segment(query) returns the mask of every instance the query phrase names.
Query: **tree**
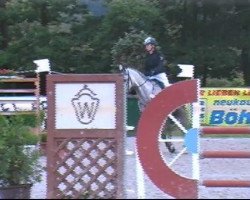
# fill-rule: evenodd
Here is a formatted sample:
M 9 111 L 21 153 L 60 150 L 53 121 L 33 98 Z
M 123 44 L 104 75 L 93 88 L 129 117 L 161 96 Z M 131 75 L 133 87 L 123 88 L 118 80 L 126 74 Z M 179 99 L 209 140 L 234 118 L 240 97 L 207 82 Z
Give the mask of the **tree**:
M 156 38 L 160 45 L 163 53 L 166 57 L 171 68 L 176 68 L 176 64 L 195 64 L 195 77 L 202 78 L 202 86 L 206 87 L 207 79 L 214 78 L 224 78 L 231 79 L 235 77 L 235 73 L 242 73 L 246 84 L 249 85 L 249 51 L 250 47 L 249 20 L 250 0 L 177 0 L 105 0 L 107 13 L 100 16 L 93 16 L 79 0 L 48 0 L 32 1 L 22 0 L 18 1 L 12 0 L 2 0 L 0 6 L 0 40 L 1 44 L 0 59 L 0 66 L 18 70 L 25 70 L 34 69 L 33 60 L 47 58 L 51 61 L 53 70 L 68 73 L 112 73 L 113 56 L 118 59 L 118 54 L 126 49 L 118 49 L 119 44 L 127 48 L 131 45 L 122 43 L 133 41 L 127 38 L 127 34 L 132 37 L 134 33 L 138 34 L 143 32 Z M 133 48 L 132 52 L 133 56 L 127 58 L 131 64 L 140 64 Z M 136 48 L 140 56 L 142 49 Z
M 94 46 L 97 46 L 96 51 L 101 52 L 97 58 L 103 62 L 104 69 L 101 68 L 100 71 L 108 71 L 112 70 L 111 64 L 112 62 L 112 58 L 110 52 L 114 44 L 121 38 L 133 30 L 136 31 L 143 31 L 149 34 L 155 35 L 156 31 L 155 30 L 155 25 L 160 17 L 160 15 L 157 1 L 145 0 L 112 0 L 107 2 L 108 13 L 103 20 L 101 25 L 94 39 Z
M 54 0 L 28 1 L 22 0 L 18 1 L 10 0 L 6 5 L 6 14 L 9 30 L 9 35 L 10 39 L 9 46 L 0 57 L 0 66 L 11 65 L 11 69 L 22 70 L 28 70 L 34 68 L 33 60 L 44 58 L 47 58 L 51 60 L 54 69 L 63 72 L 75 72 L 77 68 L 81 66 L 81 55 L 91 50 L 82 38 L 85 37 L 77 32 L 81 31 L 84 26 L 85 21 L 89 16 L 85 6 L 79 5 L 77 0 Z
M 145 31 L 138 32 L 135 30 L 130 31 L 132 32 L 126 33 L 125 32 L 125 36 L 123 38 L 119 38 L 118 42 L 116 42 L 112 48 L 111 52 L 112 56 L 114 71 L 115 71 L 119 64 L 130 66 L 139 70 L 142 70 L 144 62 L 145 52 L 144 53 L 143 43 L 144 39 L 149 35 L 144 32 Z
M 165 2 L 164 6 L 161 6 L 164 10 L 165 15 L 168 19 L 169 24 L 174 24 L 178 25 L 178 37 L 175 38 L 166 49 L 169 53 L 169 57 L 173 63 L 191 64 L 195 65 L 195 76 L 202 79 L 202 86 L 206 87 L 207 78 L 211 78 L 216 77 L 221 78 L 227 76 L 227 78 L 232 79 L 235 75 L 235 71 L 239 71 L 238 62 L 238 53 L 233 42 L 232 38 L 239 35 L 237 31 L 233 34 L 229 29 L 234 27 L 231 23 L 233 18 L 235 17 L 233 1 L 216 0 L 218 1 L 210 0 L 205 0 L 199 1 L 195 0 L 189 1 L 185 0 L 179 1 L 170 1 Z M 165 33 L 165 38 L 169 36 L 168 32 Z M 223 73 L 218 73 L 219 71 Z
M 0 51 L 6 49 L 8 45 L 8 35 L 7 24 L 5 18 L 6 18 L 5 15 L 6 6 L 7 0 L 1 0 L 0 3 Z

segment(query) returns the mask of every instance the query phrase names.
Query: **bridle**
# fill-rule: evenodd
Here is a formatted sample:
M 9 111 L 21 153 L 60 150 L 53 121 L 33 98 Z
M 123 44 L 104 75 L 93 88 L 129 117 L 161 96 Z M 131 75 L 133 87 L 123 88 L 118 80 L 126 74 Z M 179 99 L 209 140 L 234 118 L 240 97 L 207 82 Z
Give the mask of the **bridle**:
M 132 83 L 132 81 L 129 70 L 126 69 L 129 67 L 126 67 L 122 66 L 122 71 L 127 74 L 124 74 L 128 76 L 128 77 L 126 81 L 128 81 L 127 85 L 127 89 L 129 89 L 129 82 Z M 144 82 L 138 85 L 134 86 L 135 87 L 138 89 L 143 86 L 146 82 L 150 80 L 149 78 L 146 78 Z
M 129 67 L 127 67 L 120 65 L 119 68 L 123 76 L 126 86 L 124 86 L 127 93 L 129 93 L 132 87 L 132 89 L 134 89 L 137 94 L 139 98 L 139 104 L 140 110 L 144 108 L 148 102 L 152 97 L 151 94 L 153 95 L 155 90 L 155 86 L 158 85 L 149 78 L 145 76 L 140 72 L 132 68 L 131 69 L 131 70 L 135 70 L 135 73 L 137 73 L 141 76 L 143 80 L 140 80 L 139 83 L 136 83 L 134 84 L 133 78 L 135 78 L 131 72 Z M 148 81 L 150 81 L 152 84 L 152 88 L 150 89 L 148 88 L 147 90 L 147 86 L 143 87 L 147 82 Z M 130 84 L 132 85 L 129 85 Z

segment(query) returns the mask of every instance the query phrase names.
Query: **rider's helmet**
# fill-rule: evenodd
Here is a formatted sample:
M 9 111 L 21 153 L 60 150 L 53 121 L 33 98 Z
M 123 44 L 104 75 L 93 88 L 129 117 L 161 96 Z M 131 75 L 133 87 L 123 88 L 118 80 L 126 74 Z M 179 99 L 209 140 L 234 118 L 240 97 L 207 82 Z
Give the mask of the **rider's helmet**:
M 144 45 L 152 44 L 153 45 L 157 45 L 157 42 L 155 38 L 151 37 L 147 37 L 144 41 Z

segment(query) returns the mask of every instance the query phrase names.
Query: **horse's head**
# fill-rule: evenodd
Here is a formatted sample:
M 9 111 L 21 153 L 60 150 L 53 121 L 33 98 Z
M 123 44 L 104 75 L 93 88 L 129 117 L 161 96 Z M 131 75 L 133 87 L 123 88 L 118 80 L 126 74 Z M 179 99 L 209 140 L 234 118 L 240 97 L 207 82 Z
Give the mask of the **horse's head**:
M 123 65 L 119 65 L 119 69 L 123 75 L 124 81 L 126 85 L 126 89 L 127 91 L 125 92 L 129 93 L 132 89 L 133 85 L 132 78 L 130 72 L 130 70 L 127 66 Z
M 119 69 L 122 73 L 126 84 L 126 92 L 128 93 L 132 91 L 132 90 L 135 91 L 138 96 L 139 100 L 139 106 L 141 107 L 140 110 L 142 110 L 152 97 L 150 95 L 158 91 L 156 91 L 159 86 L 158 86 L 144 75 L 144 74 L 137 70 L 133 68 L 127 67 L 129 66 L 119 65 Z

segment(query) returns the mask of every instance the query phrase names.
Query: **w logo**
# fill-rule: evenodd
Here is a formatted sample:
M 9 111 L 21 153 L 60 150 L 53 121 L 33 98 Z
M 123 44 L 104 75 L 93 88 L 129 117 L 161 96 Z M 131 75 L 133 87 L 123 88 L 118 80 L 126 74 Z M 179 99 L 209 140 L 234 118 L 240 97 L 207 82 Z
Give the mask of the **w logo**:
M 82 89 L 76 94 L 74 98 L 72 98 L 72 104 L 74 108 L 78 121 L 83 124 L 90 124 L 94 119 L 99 106 L 99 99 L 94 97 L 96 94 L 92 91 L 89 89 L 87 85 L 84 85 L 83 89 Z

